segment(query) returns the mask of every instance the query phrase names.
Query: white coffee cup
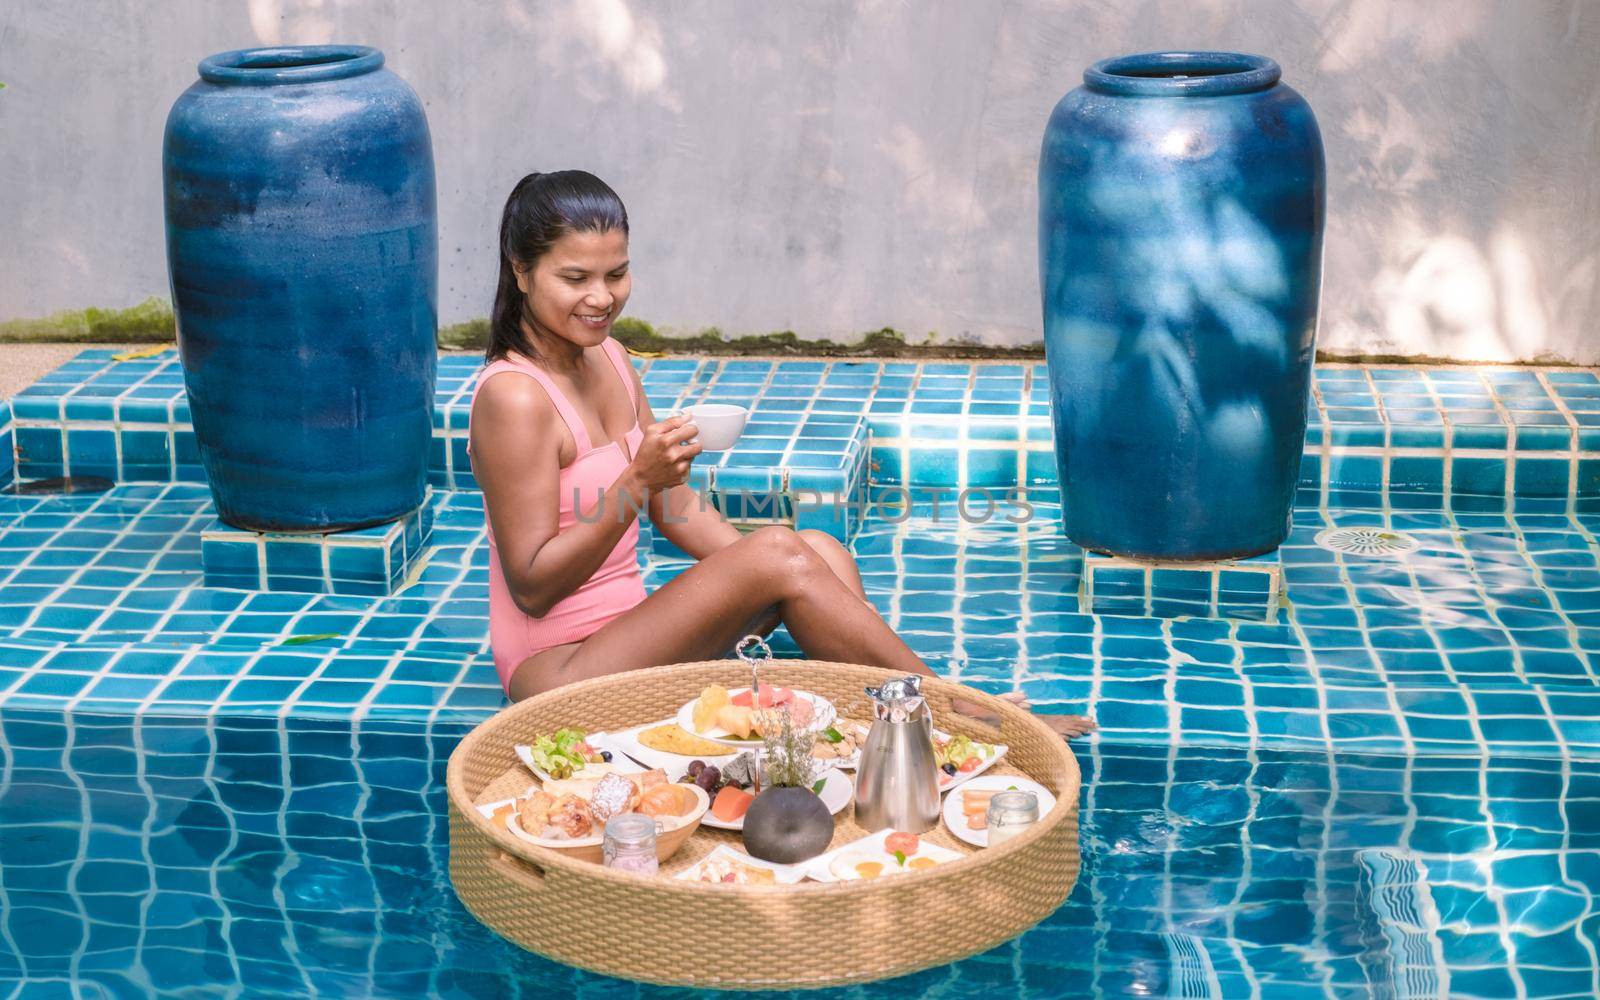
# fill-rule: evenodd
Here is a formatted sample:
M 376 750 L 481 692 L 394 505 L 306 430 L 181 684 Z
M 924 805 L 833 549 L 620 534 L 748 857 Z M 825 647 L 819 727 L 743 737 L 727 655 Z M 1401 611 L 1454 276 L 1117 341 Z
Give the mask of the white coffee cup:
M 741 435 L 748 418 L 748 409 L 736 404 L 710 403 L 697 403 L 673 410 L 672 415 L 687 413 L 699 432 L 695 439 L 700 442 L 703 451 L 723 451 L 733 446 Z

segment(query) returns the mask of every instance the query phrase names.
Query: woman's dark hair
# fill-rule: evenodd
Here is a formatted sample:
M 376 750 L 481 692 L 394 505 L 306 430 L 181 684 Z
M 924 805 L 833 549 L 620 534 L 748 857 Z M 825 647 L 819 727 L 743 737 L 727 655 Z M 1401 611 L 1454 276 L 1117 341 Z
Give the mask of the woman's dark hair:
M 616 230 L 628 235 L 627 211 L 617 194 L 599 178 L 585 171 L 570 170 L 547 173 L 529 173 L 515 185 L 504 207 L 499 236 L 500 262 L 498 284 L 490 321 L 490 331 L 486 359 L 492 361 L 513 350 L 535 359 L 539 354 L 527 338 L 523 325 L 525 316 L 531 324 L 531 307 L 518 285 L 513 263 L 529 269 L 563 236 L 573 232 L 604 232 Z

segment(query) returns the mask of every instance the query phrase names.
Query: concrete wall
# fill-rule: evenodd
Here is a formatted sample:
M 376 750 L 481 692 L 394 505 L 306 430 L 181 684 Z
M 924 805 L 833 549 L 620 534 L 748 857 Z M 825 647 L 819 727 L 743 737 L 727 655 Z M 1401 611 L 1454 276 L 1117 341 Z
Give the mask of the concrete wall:
M 163 118 L 208 52 L 260 44 L 354 41 L 380 46 L 429 107 L 440 183 L 442 323 L 486 315 L 493 290 L 497 217 L 508 189 L 528 169 L 589 168 L 617 187 L 632 213 L 636 291 L 629 312 L 665 327 L 846 337 L 879 327 L 1001 344 L 1037 342 L 1041 328 L 1035 252 L 1036 168 L 1041 131 L 1052 105 L 1097 57 L 1156 48 L 1232 48 L 1272 55 L 1319 113 L 1328 150 L 1329 201 L 1321 348 L 1336 351 L 1600 363 L 1600 4 L 1589 0 L 1191 0 L 1031 3 L 944 0 L 777 3 L 700 0 L 522 0 L 423 2 L 57 0 L 0 5 L 0 82 L 0 320 L 166 295 L 159 166 Z

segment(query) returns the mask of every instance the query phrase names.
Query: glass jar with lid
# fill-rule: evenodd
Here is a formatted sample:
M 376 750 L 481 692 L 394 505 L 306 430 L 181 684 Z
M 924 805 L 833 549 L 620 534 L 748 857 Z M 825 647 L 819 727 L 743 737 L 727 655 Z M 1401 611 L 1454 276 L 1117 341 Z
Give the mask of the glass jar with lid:
M 605 824 L 602 845 L 603 864 L 608 867 L 654 875 L 659 869 L 657 853 L 657 828 L 655 819 L 638 813 L 624 813 L 612 817 Z
M 1004 790 L 995 793 L 990 800 L 986 816 L 988 846 L 993 847 L 1015 837 L 1040 819 L 1038 797 L 1032 791 Z

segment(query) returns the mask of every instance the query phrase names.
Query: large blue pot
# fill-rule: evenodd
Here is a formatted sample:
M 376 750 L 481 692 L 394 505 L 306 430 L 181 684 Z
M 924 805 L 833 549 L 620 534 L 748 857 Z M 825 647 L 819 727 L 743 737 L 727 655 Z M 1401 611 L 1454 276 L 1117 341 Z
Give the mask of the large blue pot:
M 1143 559 L 1190 560 L 1243 557 L 1273 550 L 1286 538 L 1303 446 L 1319 294 L 1324 208 L 1324 159 L 1319 129 L 1307 101 L 1279 81 L 1280 68 L 1270 59 L 1233 53 L 1189 52 L 1134 55 L 1100 62 L 1055 107 L 1043 140 L 1039 177 L 1041 277 L 1045 340 L 1066 534 L 1085 548 Z
M 177 99 L 167 119 L 163 152 L 167 247 L 179 345 L 199 450 L 222 520 L 255 530 L 339 530 L 390 521 L 417 507 L 424 497 L 436 370 L 437 244 L 434 173 L 429 130 L 421 103 L 406 82 L 383 67 L 383 53 L 367 47 L 335 45 L 243 50 L 214 55 L 200 63 L 200 79 Z

